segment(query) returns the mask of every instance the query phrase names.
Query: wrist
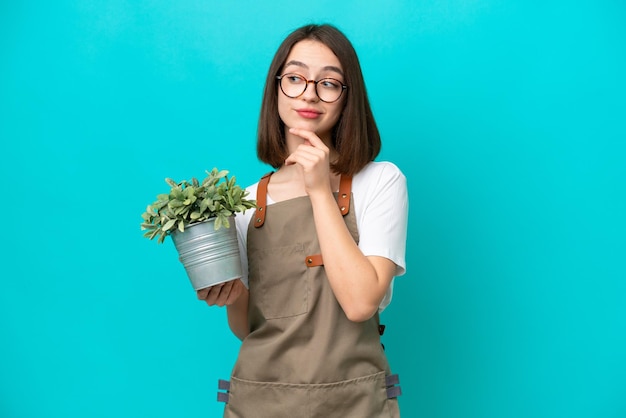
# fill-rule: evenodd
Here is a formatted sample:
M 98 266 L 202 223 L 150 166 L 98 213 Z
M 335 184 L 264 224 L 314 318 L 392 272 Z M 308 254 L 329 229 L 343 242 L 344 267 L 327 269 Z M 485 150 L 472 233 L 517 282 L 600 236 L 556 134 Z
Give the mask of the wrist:
M 312 204 L 321 203 L 329 201 L 335 201 L 330 185 L 327 187 L 319 187 L 319 188 L 307 191 L 307 193 L 312 203 Z

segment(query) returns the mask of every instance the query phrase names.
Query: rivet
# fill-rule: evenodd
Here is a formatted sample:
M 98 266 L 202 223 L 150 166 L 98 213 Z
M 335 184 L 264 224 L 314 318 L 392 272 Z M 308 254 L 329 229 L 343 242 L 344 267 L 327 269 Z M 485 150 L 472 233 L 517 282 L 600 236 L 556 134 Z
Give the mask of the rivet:
M 345 206 L 343 206 L 340 208 L 342 212 L 345 211 L 346 207 L 345 209 Z
M 263 220 L 261 218 L 257 218 L 256 222 L 259 223 Z
M 344 198 L 344 200 L 347 196 L 348 195 L 344 193 L 343 195 L 342 193 L 342 198 Z
M 307 259 L 308 264 L 312 264 L 313 262 L 314 261 L 310 258 Z
M 258 211 L 259 209 L 259 211 L 263 211 L 263 207 L 259 207 Z

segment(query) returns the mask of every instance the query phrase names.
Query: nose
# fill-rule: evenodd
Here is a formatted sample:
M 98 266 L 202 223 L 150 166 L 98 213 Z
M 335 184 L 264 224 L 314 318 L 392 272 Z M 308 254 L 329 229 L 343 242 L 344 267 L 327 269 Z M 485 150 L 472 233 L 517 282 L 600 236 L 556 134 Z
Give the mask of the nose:
M 302 95 L 302 98 L 308 101 L 315 101 L 319 100 L 319 98 L 316 91 L 316 82 L 313 80 L 307 80 L 306 82 L 306 86 L 305 90 Z

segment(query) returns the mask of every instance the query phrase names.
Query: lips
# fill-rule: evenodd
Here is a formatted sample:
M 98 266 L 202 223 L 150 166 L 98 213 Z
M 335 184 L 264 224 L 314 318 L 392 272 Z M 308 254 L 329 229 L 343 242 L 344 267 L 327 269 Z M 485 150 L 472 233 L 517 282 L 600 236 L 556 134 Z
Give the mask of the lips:
M 302 117 L 308 119 L 314 119 L 318 118 L 321 114 L 322 113 L 313 109 L 296 109 L 296 112 Z

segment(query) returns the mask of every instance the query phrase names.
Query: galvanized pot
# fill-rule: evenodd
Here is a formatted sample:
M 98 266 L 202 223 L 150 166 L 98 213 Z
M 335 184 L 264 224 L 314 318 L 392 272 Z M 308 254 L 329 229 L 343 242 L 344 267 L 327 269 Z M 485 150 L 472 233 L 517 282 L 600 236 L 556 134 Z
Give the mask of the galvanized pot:
M 214 229 L 215 218 L 185 227 L 184 232 L 176 231 L 171 234 L 181 262 L 184 266 L 194 290 L 198 290 L 242 277 L 241 264 L 234 215 L 229 220 L 230 228 L 222 227 L 218 230 Z

